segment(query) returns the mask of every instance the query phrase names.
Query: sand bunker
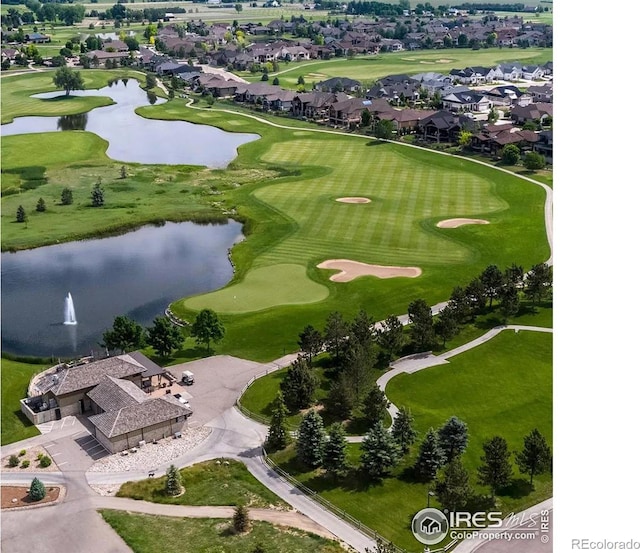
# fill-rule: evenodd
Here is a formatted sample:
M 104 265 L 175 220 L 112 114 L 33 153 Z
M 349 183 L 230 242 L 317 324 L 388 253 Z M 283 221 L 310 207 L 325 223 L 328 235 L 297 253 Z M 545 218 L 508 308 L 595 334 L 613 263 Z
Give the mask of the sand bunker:
M 336 201 L 344 203 L 359 204 L 364 204 L 369 203 L 372 201 L 368 198 L 364 197 L 342 197 L 344 198 L 340 198 L 336 199 Z
M 361 276 L 374 276 L 383 279 L 398 277 L 405 277 L 414 278 L 421 275 L 421 269 L 417 267 L 401 267 L 374 265 L 343 259 L 326 260 L 318 265 L 317 268 L 340 270 L 341 272 L 331 276 L 330 280 L 336 282 L 348 282 Z
M 457 218 L 440 221 L 437 223 L 437 227 L 442 228 L 457 228 L 464 225 L 477 224 L 489 224 L 489 222 L 485 220 L 477 219 Z

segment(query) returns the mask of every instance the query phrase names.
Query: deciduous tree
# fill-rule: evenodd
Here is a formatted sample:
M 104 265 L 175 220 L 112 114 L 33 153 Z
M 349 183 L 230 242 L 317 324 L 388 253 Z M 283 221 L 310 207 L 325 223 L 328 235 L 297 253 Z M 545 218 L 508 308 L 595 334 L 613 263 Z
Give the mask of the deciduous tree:
M 219 342 L 225 336 L 225 329 L 216 312 L 210 309 L 203 309 L 198 314 L 191 328 L 191 334 L 196 340 L 197 344 L 206 344 L 207 349 L 207 353 L 210 353 L 210 346 L 211 342 Z
M 68 66 L 63 66 L 56 70 L 53 79 L 53 83 L 57 88 L 61 88 L 65 90 L 65 95 L 68 96 L 72 90 L 84 90 L 84 82 L 82 77 L 78 71 L 72 71 Z
M 103 333 L 103 346 L 112 350 L 120 350 L 121 353 L 138 349 L 144 346 L 146 341 L 146 332 L 143 326 L 126 316 L 116 316 L 111 329 L 107 330 Z
M 148 328 L 148 342 L 159 356 L 164 357 L 168 357 L 175 350 L 179 349 L 184 344 L 184 338 L 179 328 L 173 324 L 167 317 L 156 317 L 153 322 L 152 326 Z

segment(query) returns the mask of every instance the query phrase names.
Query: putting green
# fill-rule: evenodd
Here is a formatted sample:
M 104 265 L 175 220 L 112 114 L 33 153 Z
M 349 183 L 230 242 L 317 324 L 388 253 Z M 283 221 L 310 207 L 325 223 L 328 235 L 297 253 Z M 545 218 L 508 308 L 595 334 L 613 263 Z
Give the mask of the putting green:
M 208 308 L 224 313 L 243 313 L 262 310 L 279 305 L 304 304 L 322 301 L 328 297 L 329 293 L 327 287 L 309 280 L 305 266 L 294 264 L 279 264 L 250 271 L 244 281 L 226 288 L 220 291 L 188 298 L 184 303 L 187 308 L 197 310 Z

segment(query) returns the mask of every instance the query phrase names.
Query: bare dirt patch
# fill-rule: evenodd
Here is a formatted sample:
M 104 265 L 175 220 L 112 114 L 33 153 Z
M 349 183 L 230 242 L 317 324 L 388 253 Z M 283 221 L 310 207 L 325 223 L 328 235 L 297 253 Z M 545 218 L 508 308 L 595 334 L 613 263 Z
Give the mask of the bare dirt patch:
M 369 203 L 372 201 L 368 198 L 364 197 L 344 197 L 340 198 L 335 199 L 337 202 L 355 204 L 364 204 Z
M 477 219 L 457 218 L 449 219 L 438 222 L 436 226 L 439 228 L 457 228 L 464 225 L 478 224 L 480 225 L 489 224 L 489 222 L 485 220 Z
M 38 501 L 31 500 L 28 493 L 30 487 L 22 486 L 1 486 L 1 509 L 6 509 L 37 506 L 57 501 L 60 495 L 61 487 L 46 487 L 46 495 L 42 500 Z
M 401 277 L 415 278 L 421 275 L 421 269 L 417 267 L 399 267 L 393 266 L 371 265 L 350 260 L 338 259 L 324 261 L 316 266 L 319 268 L 338 270 L 342 272 L 330 276 L 330 280 L 336 282 L 348 282 L 362 276 L 373 276 L 383 279 Z

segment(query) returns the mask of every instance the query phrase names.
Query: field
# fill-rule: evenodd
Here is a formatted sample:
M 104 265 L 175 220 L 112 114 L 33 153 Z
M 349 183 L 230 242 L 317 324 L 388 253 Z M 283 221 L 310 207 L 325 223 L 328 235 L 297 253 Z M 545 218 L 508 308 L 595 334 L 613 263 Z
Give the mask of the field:
M 1 425 L 2 429 L 1 438 L 1 445 L 7 444 L 26 439 L 38 435 L 40 431 L 21 413 L 19 400 L 26 397 L 27 388 L 31 377 L 49 366 L 37 364 L 27 364 L 2 358 L 0 375 L 1 379 Z
M 259 544 L 263 544 L 269 553 L 307 553 L 311 551 L 318 553 L 339 553 L 344 551 L 339 545 L 324 538 L 291 528 L 281 528 L 265 522 L 253 521 L 251 530 L 247 533 L 237 534 L 230 530 L 230 520 L 177 518 L 134 514 L 110 510 L 101 510 L 102 516 L 123 539 L 135 553 L 154 553 L 158 551 L 164 551 L 168 553 L 180 553 L 188 551 L 190 553 L 246 553 L 255 549 Z
M 469 446 L 462 458 L 477 493 L 488 494 L 488 489 L 476 484 L 476 470 L 479 464 L 482 442 L 491 436 L 500 435 L 506 439 L 511 451 L 521 449 L 524 436 L 536 426 L 552 444 L 552 403 L 551 334 L 507 331 L 487 343 L 450 360 L 449 364 L 432 368 L 410 375 L 401 375 L 391 380 L 386 389 L 389 399 L 397 405 L 410 408 L 421 438 L 430 426 L 438 427 L 454 414 L 466 422 L 469 428 Z M 419 450 L 416 443 L 400 465 L 393 471 L 392 476 L 378 483 L 370 483 L 358 472 L 354 472 L 337 484 L 325 477 L 303 467 L 296 461 L 292 448 L 273 454 L 274 460 L 289 473 L 333 503 L 407 551 L 417 552 L 419 548 L 410 531 L 410 521 L 416 511 L 425 506 L 426 486 L 414 480 L 411 469 Z M 514 479 L 510 487 L 499 492 L 497 507 L 505 514 L 518 511 L 535 504 L 552 495 L 551 478 L 549 474 L 534 478 L 534 490 L 529 489 L 528 478 L 514 466 Z M 359 463 L 359 445 L 351 444 L 349 448 L 351 463 Z M 431 505 L 439 506 L 434 497 Z

